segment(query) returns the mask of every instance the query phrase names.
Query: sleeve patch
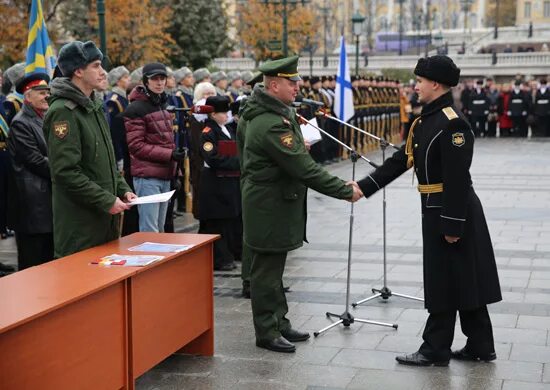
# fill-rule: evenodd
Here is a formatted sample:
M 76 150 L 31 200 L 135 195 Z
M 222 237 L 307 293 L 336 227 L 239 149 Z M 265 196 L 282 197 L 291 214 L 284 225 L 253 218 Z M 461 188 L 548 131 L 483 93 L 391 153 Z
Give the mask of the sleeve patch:
M 453 134 L 452 135 L 452 142 L 454 146 L 461 147 L 465 144 L 465 140 L 464 133 L 460 132 L 458 132 Z
M 294 144 L 294 140 L 293 135 L 291 132 L 288 132 L 280 136 L 280 141 L 283 146 L 290 149 L 292 148 Z
M 69 131 L 69 123 L 66 121 L 62 121 L 58 122 L 53 122 L 54 132 L 55 136 L 59 138 L 60 139 L 64 139 L 68 133 Z
M 208 152 L 212 151 L 214 146 L 213 145 L 211 142 L 205 142 L 203 145 L 203 147 L 204 151 Z

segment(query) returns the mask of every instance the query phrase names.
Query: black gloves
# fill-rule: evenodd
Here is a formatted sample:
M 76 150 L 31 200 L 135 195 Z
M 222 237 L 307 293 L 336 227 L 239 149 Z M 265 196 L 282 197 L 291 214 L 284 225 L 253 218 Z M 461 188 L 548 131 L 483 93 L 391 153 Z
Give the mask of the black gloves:
M 171 158 L 176 161 L 183 161 L 186 156 L 186 152 L 183 150 L 179 149 L 175 149 L 172 153 L 172 157 Z

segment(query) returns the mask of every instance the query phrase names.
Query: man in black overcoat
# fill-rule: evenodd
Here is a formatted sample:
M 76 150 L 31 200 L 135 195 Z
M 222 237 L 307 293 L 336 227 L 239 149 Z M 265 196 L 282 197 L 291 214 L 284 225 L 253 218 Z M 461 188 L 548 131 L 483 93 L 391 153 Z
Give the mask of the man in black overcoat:
M 422 217 L 424 284 L 425 304 L 429 315 L 423 335 L 424 342 L 416 353 L 396 357 L 398 363 L 421 366 L 447 366 L 450 358 L 465 360 L 492 360 L 496 359 L 491 322 L 486 305 L 502 300 L 493 249 L 482 206 L 474 190 L 469 170 L 473 154 L 474 134 L 463 113 L 454 107 L 450 88 L 458 83 L 460 71 L 449 57 L 439 55 L 419 60 L 414 72 L 417 80 L 415 90 L 424 106 L 420 115 L 411 126 L 406 146 L 399 150 L 379 168 L 358 183 L 365 196 L 369 197 L 412 167 L 419 183 L 418 188 L 421 195 Z M 466 345 L 463 349 L 451 352 L 457 310 L 460 315 L 462 331 L 467 337 Z

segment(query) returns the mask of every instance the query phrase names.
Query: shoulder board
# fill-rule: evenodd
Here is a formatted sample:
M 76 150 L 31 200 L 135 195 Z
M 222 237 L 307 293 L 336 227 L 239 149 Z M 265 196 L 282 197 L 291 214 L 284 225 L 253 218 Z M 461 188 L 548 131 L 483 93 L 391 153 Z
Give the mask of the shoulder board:
M 67 100 L 64 105 L 64 106 L 70 110 L 74 110 L 77 106 L 77 105 L 74 101 L 70 100 Z
M 115 93 L 114 92 L 111 96 L 110 100 L 113 101 L 117 101 L 118 99 L 118 95 Z
M 283 124 L 287 126 L 291 126 L 291 122 L 287 119 L 288 118 L 282 117 Z
M 208 127 L 205 127 L 202 131 L 202 133 L 206 133 L 205 134 L 210 132 L 211 130 L 211 128 L 207 126 Z
M 455 119 L 459 117 L 458 116 L 456 112 L 454 111 L 452 107 L 446 107 L 442 109 L 443 112 L 449 120 Z

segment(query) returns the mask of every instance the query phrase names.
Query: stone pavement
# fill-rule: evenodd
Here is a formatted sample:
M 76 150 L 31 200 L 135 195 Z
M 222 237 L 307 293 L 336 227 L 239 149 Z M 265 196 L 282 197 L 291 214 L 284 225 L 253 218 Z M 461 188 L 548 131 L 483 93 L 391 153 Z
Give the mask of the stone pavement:
M 240 297 L 240 280 L 237 274 L 215 274 L 216 355 L 212 358 L 173 355 L 140 378 L 136 388 L 140 390 L 199 389 L 389 389 L 534 389 L 550 389 L 550 183 L 550 142 L 542 140 L 483 139 L 477 141 L 472 171 L 474 186 L 484 206 L 496 254 L 504 300 L 489 307 L 492 318 L 498 359 L 490 363 L 453 362 L 446 368 L 414 368 L 398 365 L 394 359 L 397 354 L 413 352 L 418 348 L 427 314 L 420 302 L 394 297 L 387 301 L 375 300 L 351 310 L 356 317 L 398 323 L 398 329 L 356 323 L 347 328 L 339 326 L 318 337 L 297 345 L 296 354 L 278 354 L 255 347 L 250 302 Z M 287 294 L 290 311 L 289 316 L 295 327 L 312 332 L 330 324 L 324 312 L 344 312 L 350 203 L 328 198 L 310 190 L 309 197 L 308 238 L 310 243 L 290 254 L 285 273 L 285 283 L 293 290 Z M 411 186 L 411 172 L 404 175 L 387 189 L 388 286 L 395 292 L 423 297 L 419 195 Z M 356 202 L 355 216 L 351 294 L 352 301 L 371 295 L 371 288 L 382 287 L 382 197 L 380 193 L 369 199 Z M 351 163 L 346 161 L 328 167 L 331 172 L 345 179 L 351 178 Z M 13 257 L 13 245 L 5 241 L 0 243 L 0 260 Z M 457 323 L 454 348 L 462 347 L 465 340 Z M 358 179 L 371 169 L 364 162 L 357 162 Z M 372 160 L 380 161 L 380 153 L 372 153 Z

